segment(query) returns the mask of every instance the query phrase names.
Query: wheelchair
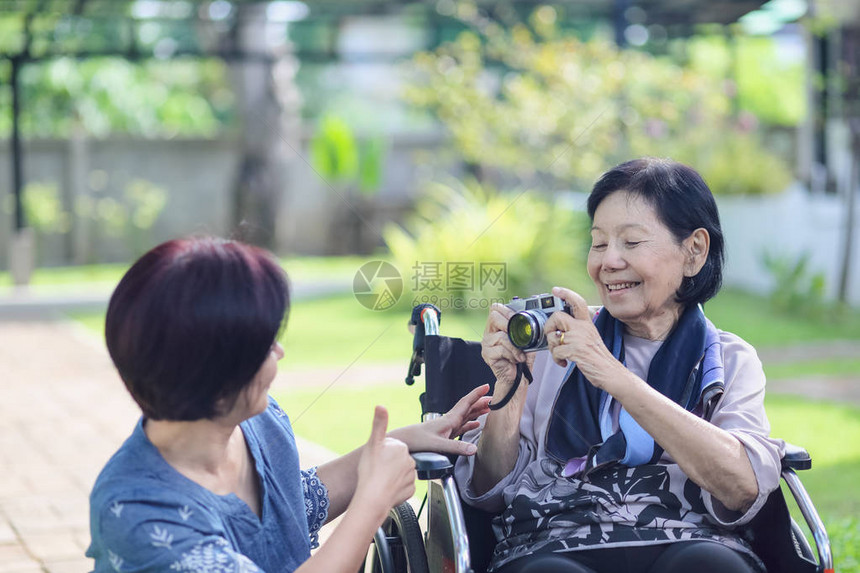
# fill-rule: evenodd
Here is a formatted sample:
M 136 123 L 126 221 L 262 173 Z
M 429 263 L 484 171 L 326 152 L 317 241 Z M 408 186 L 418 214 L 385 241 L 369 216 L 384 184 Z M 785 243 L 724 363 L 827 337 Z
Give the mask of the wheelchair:
M 453 476 L 453 462 L 446 456 L 430 453 L 414 453 L 419 480 L 428 480 L 428 492 L 418 516 L 427 508 L 426 533 L 422 533 L 416 513 L 408 503 L 393 508 L 374 538 L 366 564 L 373 573 L 483 573 L 487 568 L 496 542 L 491 525 L 492 515 L 461 502 Z M 796 472 L 811 468 L 811 457 L 804 449 L 787 444 L 782 464 L 782 476 L 813 537 L 815 553 L 800 527 L 791 517 L 781 488 L 777 488 L 745 531 L 755 552 L 765 564 L 769 572 L 792 573 L 833 573 L 833 562 L 826 530 Z M 482 359 L 480 342 L 444 337 L 439 334 L 440 311 L 432 305 L 427 304 L 414 307 L 410 324 L 414 327 L 413 352 L 406 383 L 410 385 L 425 367 L 425 389 L 420 398 L 423 420 L 433 419 L 445 413 L 464 395 L 477 386 L 494 383 L 494 376 Z

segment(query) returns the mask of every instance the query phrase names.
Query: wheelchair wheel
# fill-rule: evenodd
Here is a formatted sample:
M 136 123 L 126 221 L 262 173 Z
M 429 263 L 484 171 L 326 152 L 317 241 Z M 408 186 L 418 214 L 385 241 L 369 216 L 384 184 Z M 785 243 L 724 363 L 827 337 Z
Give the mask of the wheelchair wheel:
M 382 527 L 386 535 L 388 548 L 394 567 L 394 573 L 429 573 L 426 554 L 422 534 L 414 511 L 408 503 L 402 503 L 391 510 Z M 369 569 L 370 573 L 390 573 L 383 571 L 379 554 L 380 549 L 375 542 L 371 547 L 372 559 Z
M 811 546 L 802 529 L 794 519 L 791 519 L 791 527 L 792 541 L 795 547 L 795 551 L 802 557 L 813 563 L 816 563 L 816 559 Z

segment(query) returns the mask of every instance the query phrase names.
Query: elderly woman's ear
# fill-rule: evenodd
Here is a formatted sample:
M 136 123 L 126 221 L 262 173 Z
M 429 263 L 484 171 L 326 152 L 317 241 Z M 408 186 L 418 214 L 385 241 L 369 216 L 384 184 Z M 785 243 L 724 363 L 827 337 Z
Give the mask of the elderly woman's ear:
M 685 277 L 693 277 L 697 275 L 707 261 L 710 245 L 710 236 L 707 230 L 703 228 L 698 228 L 691 233 L 684 241 L 684 245 L 687 255 L 687 263 L 685 267 Z

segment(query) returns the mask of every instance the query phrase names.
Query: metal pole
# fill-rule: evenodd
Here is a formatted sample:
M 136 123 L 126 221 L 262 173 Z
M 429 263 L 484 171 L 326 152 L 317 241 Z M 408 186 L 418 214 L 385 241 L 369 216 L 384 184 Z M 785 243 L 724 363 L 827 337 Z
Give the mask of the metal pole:
M 626 11 L 632 6 L 632 0 L 615 0 L 613 4 L 613 11 L 612 15 L 616 46 L 622 49 L 626 47 L 627 43 L 625 33 L 628 24 Z
M 857 162 L 860 155 L 860 107 L 857 103 L 857 99 L 860 94 L 860 82 L 857 78 L 857 74 L 860 69 L 860 29 L 847 27 L 844 31 L 844 40 L 842 61 L 846 85 L 843 92 L 843 116 L 849 128 L 850 138 L 849 150 L 850 157 L 844 198 L 845 226 L 843 237 L 843 254 L 841 263 L 837 297 L 841 303 L 847 303 L 853 253 L 856 196 L 860 179 Z
M 23 196 L 22 154 L 19 122 L 20 110 L 20 99 L 19 70 L 22 62 L 20 58 L 16 56 L 11 59 L 12 118 L 12 134 L 11 138 L 12 152 L 12 166 L 13 190 L 15 201 L 15 229 L 17 235 L 25 226 L 25 218 L 23 208 Z

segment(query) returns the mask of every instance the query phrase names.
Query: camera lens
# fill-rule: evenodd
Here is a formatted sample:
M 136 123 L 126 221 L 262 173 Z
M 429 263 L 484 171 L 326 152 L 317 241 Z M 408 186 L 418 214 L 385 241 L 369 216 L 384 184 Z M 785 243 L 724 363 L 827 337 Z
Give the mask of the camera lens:
M 541 312 L 522 311 L 513 315 L 510 319 L 508 325 L 508 334 L 511 341 L 515 346 L 523 350 L 539 348 L 545 344 L 543 330 L 543 326 L 546 320 L 546 315 Z

